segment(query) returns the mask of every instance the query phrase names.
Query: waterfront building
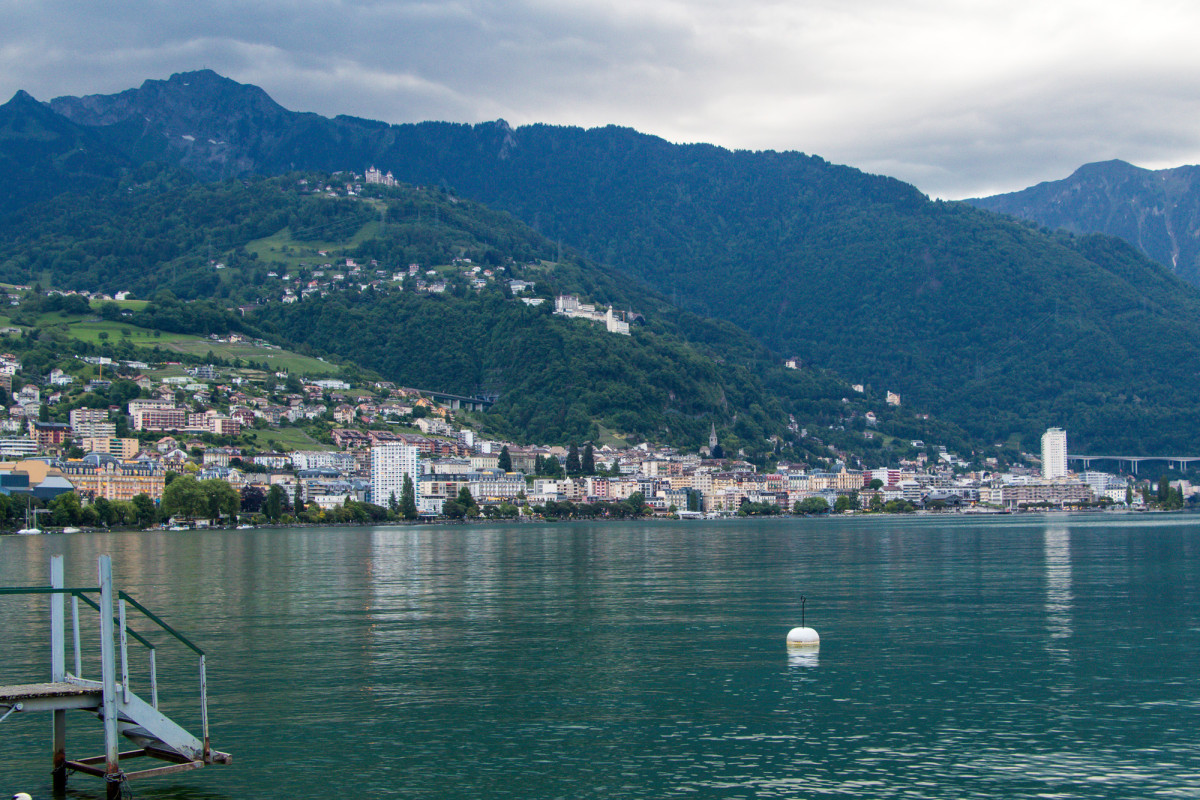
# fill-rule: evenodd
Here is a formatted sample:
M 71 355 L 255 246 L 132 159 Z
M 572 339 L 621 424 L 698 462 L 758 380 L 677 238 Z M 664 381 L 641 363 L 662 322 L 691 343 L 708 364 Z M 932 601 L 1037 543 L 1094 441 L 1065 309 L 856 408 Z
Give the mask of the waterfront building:
M 419 450 L 414 446 L 399 442 L 375 444 L 371 449 L 371 461 L 370 480 L 371 502 L 377 505 L 388 507 L 392 495 L 398 503 L 402 496 L 405 476 L 409 477 L 412 482 L 418 505 L 420 501 L 421 483 L 420 479 L 421 471 Z
M 77 494 L 92 498 L 103 498 L 110 501 L 128 501 L 138 494 L 145 494 L 154 500 L 161 500 L 165 484 L 165 471 L 155 462 L 148 460 L 123 460 L 111 455 L 92 453 L 79 460 L 71 459 L 59 463 L 58 467 L 63 475 L 72 483 Z
M 1041 441 L 1042 473 L 1043 479 L 1048 480 L 1066 477 L 1067 473 L 1067 438 L 1065 430 L 1058 428 L 1050 428 L 1043 435 Z

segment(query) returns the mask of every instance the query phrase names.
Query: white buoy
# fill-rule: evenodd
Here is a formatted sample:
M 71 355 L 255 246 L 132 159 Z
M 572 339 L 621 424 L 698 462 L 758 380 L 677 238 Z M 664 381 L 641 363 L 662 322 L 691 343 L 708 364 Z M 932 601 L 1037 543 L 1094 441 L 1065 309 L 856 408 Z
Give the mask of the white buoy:
M 787 636 L 787 647 L 819 647 L 819 636 L 816 630 L 805 626 L 805 615 L 806 597 L 801 596 L 802 608 L 802 626 L 791 629 Z
M 12 800 L 32 800 L 31 796 L 27 793 L 23 792 L 19 792 L 13 795 Z
M 790 630 L 787 636 L 787 643 L 788 647 L 818 647 L 820 642 L 818 633 L 815 629 L 808 627 L 797 627 Z

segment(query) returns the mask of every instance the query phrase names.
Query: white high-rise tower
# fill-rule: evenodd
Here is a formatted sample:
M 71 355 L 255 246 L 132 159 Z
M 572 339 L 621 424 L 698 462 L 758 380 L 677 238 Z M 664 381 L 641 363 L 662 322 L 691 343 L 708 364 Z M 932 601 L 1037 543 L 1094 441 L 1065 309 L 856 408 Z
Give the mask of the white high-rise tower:
M 1058 428 L 1050 428 L 1042 435 L 1041 444 L 1042 470 L 1044 480 L 1066 477 L 1067 473 L 1067 438 L 1065 430 Z
M 420 473 L 419 454 L 416 447 L 401 443 L 376 444 L 371 450 L 371 503 L 387 507 L 392 496 L 398 501 L 402 498 L 404 476 L 408 476 L 412 480 L 414 491 L 414 499 L 419 499 L 420 485 Z

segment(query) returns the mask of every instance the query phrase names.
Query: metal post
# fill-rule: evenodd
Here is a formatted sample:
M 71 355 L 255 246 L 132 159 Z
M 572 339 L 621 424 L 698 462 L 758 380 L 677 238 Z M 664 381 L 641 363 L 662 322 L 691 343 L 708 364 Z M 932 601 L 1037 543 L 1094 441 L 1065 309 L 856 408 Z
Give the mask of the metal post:
M 82 678 L 82 655 L 80 639 L 79 612 L 79 600 L 77 596 L 72 595 L 72 618 L 75 677 Z
M 51 596 L 51 682 L 60 683 L 66 681 L 65 646 L 65 617 L 64 594 L 55 592 Z M 54 792 L 58 794 L 65 792 L 67 781 L 65 745 L 66 735 L 66 710 L 58 709 L 53 712 L 52 736 L 53 746 L 52 784 Z M 54 554 L 51 558 L 50 581 L 51 588 L 64 589 L 64 577 L 63 556 Z
M 51 602 L 51 681 L 56 682 L 65 682 L 65 607 L 63 594 L 59 593 L 50 594 Z M 63 557 L 59 555 L 51 556 L 51 565 L 50 584 L 52 588 L 59 589 L 64 588 L 63 563 Z
M 120 782 L 121 772 L 119 764 L 118 730 L 113 619 L 113 590 L 110 556 L 99 556 L 99 579 L 101 592 L 100 609 L 101 647 L 101 666 L 103 691 L 102 704 L 102 715 L 104 726 L 105 750 L 105 777 L 107 788 L 107 800 L 117 800 L 120 795 Z
M 207 702 L 207 690 L 205 656 L 202 653 L 199 658 L 200 687 L 203 747 L 203 760 L 208 764 L 210 753 L 210 745 L 209 724 Z
M 126 704 L 130 700 L 128 654 L 127 649 L 126 602 L 122 598 L 119 602 L 119 633 L 121 668 L 121 680 L 123 700 Z
M 158 709 L 158 693 L 156 669 L 156 650 L 151 648 L 149 654 L 150 685 L 151 689 L 152 704 L 153 708 Z

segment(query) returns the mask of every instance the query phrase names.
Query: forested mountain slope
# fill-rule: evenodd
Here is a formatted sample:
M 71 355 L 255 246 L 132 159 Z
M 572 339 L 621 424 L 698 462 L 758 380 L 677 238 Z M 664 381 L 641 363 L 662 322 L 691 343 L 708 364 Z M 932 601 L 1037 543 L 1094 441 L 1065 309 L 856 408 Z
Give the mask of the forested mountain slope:
M 133 163 L 120 150 L 94 131 L 71 123 L 46 107 L 24 92 L 18 92 L 11 100 L 0 107 L 0 220 L 20 208 L 66 191 L 87 192 L 97 188 L 111 188 L 122 171 Z
M 1048 228 L 1083 233 L 1101 233 L 1120 237 L 1191 284 L 1200 286 L 1200 165 L 1158 170 L 1143 169 L 1119 160 L 1084 165 L 1066 179 L 1042 183 L 1021 191 L 965 201 L 977 207 L 1033 221 Z
M 1018 438 L 1030 449 L 1048 424 L 1070 429 L 1073 450 L 1190 451 L 1200 445 L 1191 421 L 1199 410 L 1200 295 L 1162 268 L 1115 239 L 1054 235 L 960 204 L 931 202 L 911 186 L 794 152 L 734 152 L 706 145 L 676 145 L 626 129 L 428 123 L 400 125 L 288 112 L 256 89 L 202 71 L 151 82 L 119 96 L 57 99 L 51 106 L 132 154 L 152 151 L 197 170 L 200 177 L 273 172 L 294 167 L 362 170 L 371 163 L 415 184 L 442 188 L 511 212 L 546 236 L 642 280 L 688 309 L 733 321 L 778 353 L 795 355 L 872 387 L 898 391 L 906 404 L 940 413 L 985 441 Z
M 437 189 L 393 188 L 339 189 L 327 173 L 203 183 L 170 168 L 147 166 L 128 175 L 116 191 L 87 197 L 69 195 L 28 208 L 0 230 L 0 280 L 97 291 L 131 290 L 156 302 L 130 319 L 136 324 L 197 333 L 220 332 L 222 325 L 260 334 L 308 352 L 346 358 L 400 384 L 463 395 L 495 395 L 498 402 L 479 421 L 487 431 L 521 440 L 552 442 L 599 440 L 607 434 L 700 447 L 715 424 L 725 445 L 757 457 L 829 458 L 828 443 L 850 446 L 876 464 L 896 460 L 922 432 L 961 450 L 968 446 L 960 430 L 874 401 L 887 437 L 868 439 L 860 431 L 872 398 L 853 392 L 844 382 L 820 369 L 785 370 L 780 359 L 739 329 L 675 309 L 665 299 L 548 241 L 511 217 Z M 602 324 L 552 315 L 554 295 L 564 291 L 635 314 L 630 336 L 608 333 Z M 800 435 L 801 426 L 823 430 L 821 443 Z M 514 296 L 508 283 L 515 279 L 533 285 Z M 243 307 L 236 317 L 220 308 Z

